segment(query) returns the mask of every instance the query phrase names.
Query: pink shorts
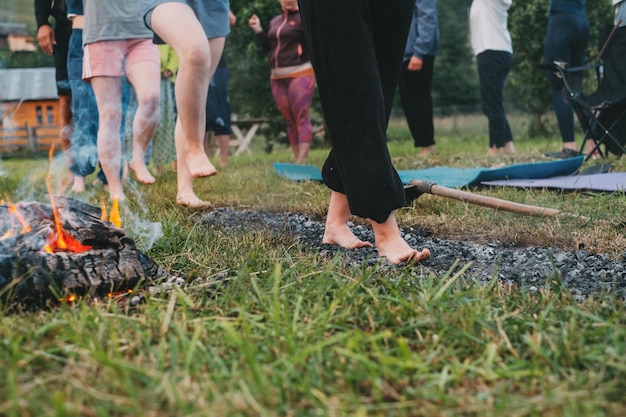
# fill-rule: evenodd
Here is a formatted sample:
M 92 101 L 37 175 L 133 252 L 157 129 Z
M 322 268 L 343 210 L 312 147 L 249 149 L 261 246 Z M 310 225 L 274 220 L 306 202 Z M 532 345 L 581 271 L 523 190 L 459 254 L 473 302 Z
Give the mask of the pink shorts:
M 153 62 L 160 68 L 160 55 L 157 47 L 150 38 L 142 39 L 116 40 L 100 41 L 85 45 L 84 49 L 83 68 L 83 79 L 87 80 L 93 77 L 99 76 L 112 77 L 122 77 L 130 66 L 140 62 Z

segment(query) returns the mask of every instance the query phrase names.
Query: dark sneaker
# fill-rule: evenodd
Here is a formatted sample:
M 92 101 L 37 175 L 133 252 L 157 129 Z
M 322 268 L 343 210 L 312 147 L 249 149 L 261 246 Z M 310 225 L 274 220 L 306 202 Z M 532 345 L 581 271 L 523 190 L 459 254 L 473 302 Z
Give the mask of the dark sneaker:
M 572 149 L 566 148 L 563 149 L 555 152 L 550 152 L 544 153 L 545 158 L 546 157 L 558 159 L 566 159 L 576 157 L 582 155 L 577 151 Z

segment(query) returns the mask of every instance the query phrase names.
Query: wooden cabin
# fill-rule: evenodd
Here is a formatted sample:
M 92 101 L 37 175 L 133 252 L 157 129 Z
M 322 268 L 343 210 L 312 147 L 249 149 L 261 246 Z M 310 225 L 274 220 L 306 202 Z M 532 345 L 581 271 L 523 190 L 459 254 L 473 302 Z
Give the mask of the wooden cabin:
M 8 152 L 14 149 L 28 147 L 34 151 L 46 150 L 57 141 L 59 135 L 60 115 L 54 68 L 27 68 L 25 69 L 0 69 L 0 116 L 2 122 L 0 126 L 0 152 Z
M 29 38 L 28 30 L 26 23 L 0 22 L 0 48 L 8 48 L 14 51 L 11 47 L 10 42 L 11 44 L 10 38 Z

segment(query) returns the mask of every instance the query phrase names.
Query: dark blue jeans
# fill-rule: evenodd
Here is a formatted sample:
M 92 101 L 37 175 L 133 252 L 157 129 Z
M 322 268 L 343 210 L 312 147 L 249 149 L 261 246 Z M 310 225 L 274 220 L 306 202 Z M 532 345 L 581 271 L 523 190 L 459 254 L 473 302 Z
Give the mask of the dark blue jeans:
M 577 67 L 585 64 L 587 46 L 589 39 L 589 22 L 587 17 L 572 13 L 559 12 L 549 14 L 548 24 L 544 48 L 544 63 L 552 63 L 556 61 L 564 63 L 569 67 Z M 549 70 L 548 77 L 554 108 L 563 142 L 574 142 L 575 138 L 574 127 L 574 117 L 573 110 L 569 101 L 569 96 L 561 80 L 553 72 Z M 567 78 L 568 83 L 573 90 L 578 91 L 582 90 L 582 72 L 569 74 Z
M 480 85 L 480 92 L 483 112 L 488 119 L 489 133 L 489 148 L 493 147 L 502 148 L 508 142 L 513 140 L 509 123 L 505 113 L 503 93 L 506 79 L 512 65 L 512 54 L 504 51 L 487 50 L 477 55 L 477 66 Z
M 97 146 L 98 116 L 98 110 L 91 84 L 82 80 L 82 61 L 83 57 L 82 40 L 83 29 L 73 29 L 70 37 L 67 66 L 70 85 L 72 93 L 72 100 L 71 105 L 74 122 L 74 132 L 72 136 L 70 146 L 71 164 L 70 169 L 75 175 L 86 176 L 94 172 L 98 158 Z

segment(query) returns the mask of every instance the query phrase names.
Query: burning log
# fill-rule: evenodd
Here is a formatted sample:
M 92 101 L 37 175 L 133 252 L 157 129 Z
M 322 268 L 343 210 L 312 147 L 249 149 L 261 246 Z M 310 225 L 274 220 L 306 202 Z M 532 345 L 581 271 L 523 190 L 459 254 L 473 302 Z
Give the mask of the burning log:
M 170 275 L 136 248 L 134 241 L 120 229 L 102 218 L 102 209 L 68 198 L 54 197 L 54 205 L 35 202 L 21 202 L 14 204 L 0 204 L 0 297 L 5 301 L 42 305 L 51 300 L 68 299 L 87 296 L 105 298 L 110 295 L 130 290 L 144 284 L 151 284 Z

